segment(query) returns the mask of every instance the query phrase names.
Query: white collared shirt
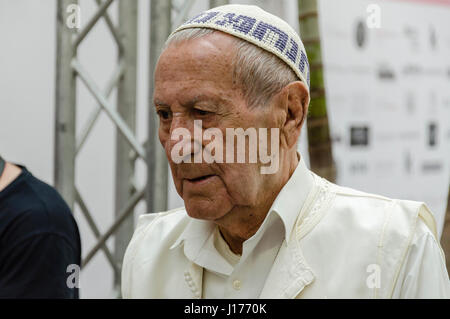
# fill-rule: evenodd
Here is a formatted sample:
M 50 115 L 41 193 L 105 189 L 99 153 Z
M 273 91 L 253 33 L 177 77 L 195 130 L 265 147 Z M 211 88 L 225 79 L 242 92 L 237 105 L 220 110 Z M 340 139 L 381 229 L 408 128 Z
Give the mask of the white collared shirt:
M 190 218 L 184 208 L 158 214 L 149 214 L 141 216 L 135 232 L 125 254 L 122 272 L 122 293 L 124 298 L 360 298 L 450 298 L 450 284 L 445 265 L 445 258 L 439 244 L 433 215 L 424 203 L 392 199 L 339 186 L 328 182 L 309 171 L 301 160 L 294 173 L 278 195 L 258 231 L 243 244 L 243 256 L 234 256 L 227 248 L 212 222 Z
M 192 219 L 187 227 L 174 246 L 184 240 L 184 251 L 187 258 L 198 265 L 204 268 L 203 281 L 203 298 L 258 298 L 262 290 L 267 277 L 279 250 L 283 242 L 291 233 L 303 204 L 307 197 L 312 186 L 313 178 L 301 157 L 297 167 L 289 180 L 284 186 L 276 198 L 258 231 L 250 238 L 243 243 L 243 251 L 242 256 L 235 255 L 230 249 L 218 230 L 217 226 L 210 222 Z

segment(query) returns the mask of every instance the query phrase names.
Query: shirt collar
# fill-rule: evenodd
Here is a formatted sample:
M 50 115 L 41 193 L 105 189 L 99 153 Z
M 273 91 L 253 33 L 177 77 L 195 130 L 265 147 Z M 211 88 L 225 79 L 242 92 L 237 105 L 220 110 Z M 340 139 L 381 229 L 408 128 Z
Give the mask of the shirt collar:
M 300 156 L 300 160 L 296 168 L 288 181 L 281 190 L 274 201 L 269 211 L 269 215 L 272 211 L 278 214 L 283 222 L 285 229 L 285 239 L 288 240 L 293 229 L 299 214 L 313 185 L 313 177 L 311 171 L 307 168 L 302 156 Z
M 211 222 L 192 218 L 188 216 L 189 221 L 185 229 L 170 248 L 170 249 L 174 249 L 182 243 L 188 241 L 195 241 L 200 242 L 202 247 L 206 241 L 210 236 L 214 229 L 215 225 Z
M 283 223 L 285 231 L 285 239 L 288 240 L 293 229 L 297 218 L 313 184 L 313 177 L 309 169 L 307 168 L 302 156 L 299 155 L 300 159 L 296 168 L 288 181 L 281 190 L 274 201 L 266 217 L 266 220 L 274 211 L 280 217 Z M 195 261 L 201 252 L 202 248 L 207 242 L 215 228 L 215 224 L 211 222 L 207 221 L 190 218 L 188 225 L 182 233 L 177 239 L 170 249 L 174 249 L 184 242 L 185 245 L 184 250 L 186 255 L 191 261 Z M 266 224 L 263 221 L 262 227 Z
M 176 241 L 169 249 L 173 249 L 184 243 L 184 254 L 190 261 L 204 268 L 226 275 L 230 275 L 233 269 L 233 268 L 228 262 L 214 247 L 214 232 L 217 226 L 213 222 L 190 218 L 189 222 L 185 229 Z

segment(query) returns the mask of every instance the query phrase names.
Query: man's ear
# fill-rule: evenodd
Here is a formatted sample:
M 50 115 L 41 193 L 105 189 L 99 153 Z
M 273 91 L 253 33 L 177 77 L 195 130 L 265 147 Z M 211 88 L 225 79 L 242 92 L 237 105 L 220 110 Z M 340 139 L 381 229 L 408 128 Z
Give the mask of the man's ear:
M 282 127 L 282 134 L 286 143 L 288 148 L 295 146 L 299 138 L 301 129 L 306 119 L 309 102 L 309 93 L 304 83 L 300 81 L 289 83 L 282 91 L 282 101 L 285 111 L 284 125 Z

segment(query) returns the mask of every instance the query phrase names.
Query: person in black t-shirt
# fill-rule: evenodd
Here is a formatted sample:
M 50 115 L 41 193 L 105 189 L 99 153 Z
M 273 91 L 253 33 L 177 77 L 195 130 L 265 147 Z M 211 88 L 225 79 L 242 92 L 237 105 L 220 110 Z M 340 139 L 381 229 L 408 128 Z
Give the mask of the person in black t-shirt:
M 25 167 L 6 163 L 0 158 L 0 298 L 79 298 L 78 274 L 81 261 L 81 246 L 78 228 L 69 208 L 65 202 L 56 190 L 33 176 Z

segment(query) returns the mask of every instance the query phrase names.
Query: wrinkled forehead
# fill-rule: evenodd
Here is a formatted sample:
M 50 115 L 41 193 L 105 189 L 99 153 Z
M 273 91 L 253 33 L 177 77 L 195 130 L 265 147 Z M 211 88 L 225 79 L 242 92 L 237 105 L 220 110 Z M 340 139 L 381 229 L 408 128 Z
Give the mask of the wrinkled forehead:
M 179 99 L 181 95 L 195 96 L 198 95 L 223 95 L 229 98 L 233 95 L 239 95 L 241 92 L 234 83 L 233 78 L 233 62 L 234 52 L 231 46 L 233 45 L 233 38 L 229 39 L 227 35 L 213 33 L 204 37 L 184 41 L 171 45 L 164 50 L 159 59 L 155 72 L 155 98 L 163 100 L 169 100 L 173 98 Z
M 234 42 L 233 38 L 225 34 L 217 32 L 200 38 L 191 39 L 175 43 L 167 47 L 162 53 L 158 61 L 155 72 L 155 83 L 168 82 L 174 82 L 204 80 L 223 82 L 232 81 L 233 69 L 233 59 L 235 55 Z

